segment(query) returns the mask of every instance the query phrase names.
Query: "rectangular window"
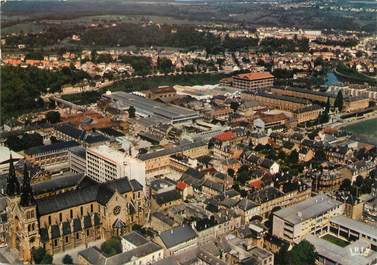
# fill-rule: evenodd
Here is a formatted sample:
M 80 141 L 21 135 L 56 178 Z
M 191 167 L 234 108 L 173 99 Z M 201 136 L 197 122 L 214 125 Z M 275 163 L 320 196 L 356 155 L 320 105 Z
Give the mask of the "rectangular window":
M 62 213 L 59 213 L 59 219 L 61 223 L 62 221 Z
M 73 216 L 73 210 L 71 208 L 70 213 L 70 217 L 72 220 Z
M 48 216 L 48 224 L 51 225 L 51 216 Z
M 81 215 L 83 215 L 83 207 L 81 205 L 80 210 Z

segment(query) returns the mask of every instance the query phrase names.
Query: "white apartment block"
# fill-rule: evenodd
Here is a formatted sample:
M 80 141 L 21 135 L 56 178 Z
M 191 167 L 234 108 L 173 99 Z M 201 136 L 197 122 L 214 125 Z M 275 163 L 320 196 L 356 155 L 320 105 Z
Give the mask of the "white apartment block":
M 86 174 L 91 178 L 99 182 L 105 182 L 116 179 L 122 178 L 126 176 L 130 179 L 136 179 L 141 184 L 145 187 L 145 171 L 144 164 L 140 161 L 136 159 L 129 156 L 126 152 L 122 152 L 118 150 L 112 148 L 106 145 L 101 145 L 99 146 L 91 147 L 87 149 L 86 154 Z
M 292 243 L 298 243 L 309 234 L 320 235 L 327 232 L 328 226 L 332 217 L 338 216 L 344 214 L 344 204 L 323 194 L 321 194 L 289 207 L 280 210 L 274 213 L 273 220 L 273 235 Z

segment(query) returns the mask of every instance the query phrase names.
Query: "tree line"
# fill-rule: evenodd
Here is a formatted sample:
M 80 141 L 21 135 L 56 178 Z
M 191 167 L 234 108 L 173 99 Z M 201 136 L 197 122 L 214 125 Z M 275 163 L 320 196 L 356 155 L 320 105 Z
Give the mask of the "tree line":
M 41 108 L 43 104 L 40 99 L 41 93 L 46 92 L 48 88 L 50 92 L 54 92 L 59 91 L 62 85 L 67 84 L 77 84 L 85 78 L 89 79 L 91 77 L 88 74 L 80 70 L 73 68 L 64 68 L 59 71 L 54 71 L 42 70 L 35 67 L 24 68 L 9 66 L 2 66 L 1 69 L 2 74 L 1 83 L 2 92 L 1 103 L 1 112 L 3 121 L 24 112 L 30 112 L 31 110 Z

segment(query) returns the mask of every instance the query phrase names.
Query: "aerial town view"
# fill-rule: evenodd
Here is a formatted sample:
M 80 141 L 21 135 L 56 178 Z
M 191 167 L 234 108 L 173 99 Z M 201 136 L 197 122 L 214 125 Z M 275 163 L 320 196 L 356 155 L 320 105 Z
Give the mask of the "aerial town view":
M 0 264 L 155 265 L 377 265 L 377 1 L 370 0 L 1 0 L 0 99 Z

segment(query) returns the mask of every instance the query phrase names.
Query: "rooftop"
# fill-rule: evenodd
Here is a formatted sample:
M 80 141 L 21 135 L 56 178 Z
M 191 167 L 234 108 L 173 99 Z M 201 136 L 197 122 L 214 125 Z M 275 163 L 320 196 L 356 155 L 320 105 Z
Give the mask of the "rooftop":
M 159 102 L 140 96 L 120 91 L 111 94 L 111 98 L 118 109 L 126 110 L 131 106 L 135 107 L 137 113 L 141 116 L 147 117 L 148 116 L 153 116 L 153 115 L 161 117 L 174 121 L 198 118 L 200 116 L 196 112 L 176 105 L 166 104 Z
M 354 264 L 362 265 L 366 265 L 373 264 L 377 259 L 377 252 L 370 250 L 370 243 L 364 239 L 356 241 L 345 247 L 341 247 L 326 240 L 317 237 L 313 235 L 308 235 L 305 239 L 311 243 L 315 247 L 316 251 L 319 255 L 331 260 L 335 263 L 345 265 L 356 265 Z
M 48 145 L 45 145 L 33 147 L 26 150 L 25 149 L 25 154 L 30 155 L 34 155 L 44 153 L 49 153 L 68 149 L 79 145 L 80 144 L 75 141 L 69 141 L 65 142 L 60 142 Z
M 253 80 L 265 79 L 270 78 L 274 78 L 274 77 L 271 73 L 265 72 L 253 72 L 255 73 L 251 73 L 241 74 L 237 75 L 236 77 L 244 79 Z
M 342 203 L 323 194 L 321 194 L 294 205 L 280 210 L 274 213 L 274 215 L 279 217 L 292 224 L 297 224 L 309 219 L 316 217 L 324 213 L 341 205 Z
M 343 226 L 355 231 L 362 233 L 372 238 L 377 239 L 377 226 L 364 223 L 360 221 L 354 220 L 345 216 L 337 216 L 330 219 L 331 223 L 338 224 L 339 226 Z
M 184 224 L 183 225 L 167 230 L 161 233 L 160 236 L 161 239 L 164 244 L 168 249 L 176 246 L 182 243 L 195 239 L 197 236 L 195 232 L 190 225 Z

